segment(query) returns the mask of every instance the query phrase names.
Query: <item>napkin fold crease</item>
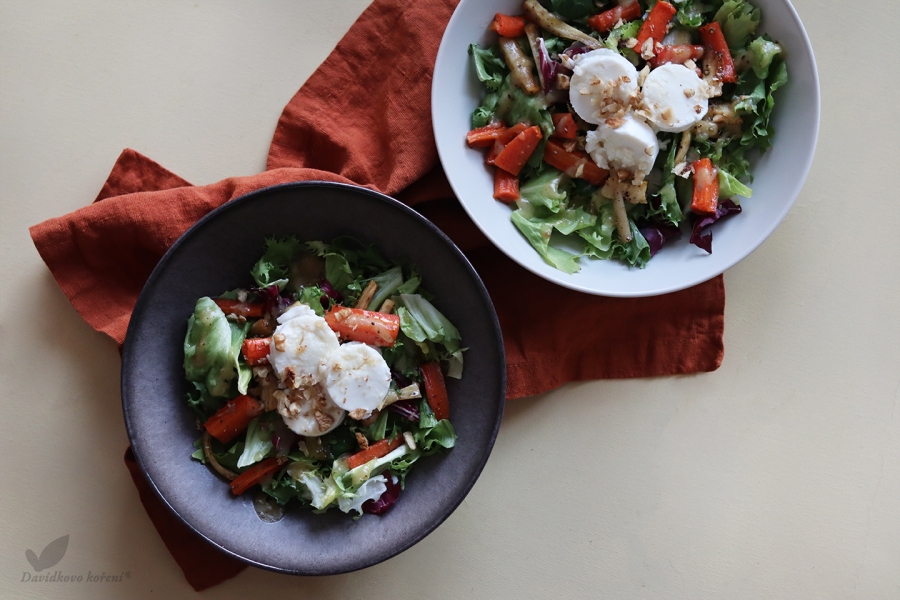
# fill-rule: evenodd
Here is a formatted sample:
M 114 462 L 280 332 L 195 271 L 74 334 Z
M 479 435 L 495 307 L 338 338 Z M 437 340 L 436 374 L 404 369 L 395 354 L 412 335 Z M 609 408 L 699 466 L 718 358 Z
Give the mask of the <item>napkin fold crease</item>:
M 722 361 L 725 295 L 722 276 L 689 289 L 655 298 L 620 299 L 586 295 L 551 284 L 517 265 L 489 243 L 457 202 L 439 164 L 431 126 L 430 98 L 431 74 L 441 35 L 457 2 L 453 0 L 375 0 L 287 105 L 277 124 L 264 173 L 195 186 L 143 155 L 128 149 L 122 152 L 94 203 L 70 214 L 45 221 L 29 229 L 36 248 L 75 309 L 89 325 L 122 345 L 134 304 L 153 268 L 172 243 L 200 218 L 231 199 L 268 186 L 295 181 L 322 180 L 361 185 L 396 197 L 429 218 L 461 248 L 483 279 L 495 305 L 503 333 L 508 365 L 508 399 L 543 393 L 571 381 L 684 374 L 716 370 Z M 191 586 L 198 591 L 237 575 L 246 565 L 211 546 L 174 516 L 145 481 L 129 448 L 125 460 L 148 514 Z

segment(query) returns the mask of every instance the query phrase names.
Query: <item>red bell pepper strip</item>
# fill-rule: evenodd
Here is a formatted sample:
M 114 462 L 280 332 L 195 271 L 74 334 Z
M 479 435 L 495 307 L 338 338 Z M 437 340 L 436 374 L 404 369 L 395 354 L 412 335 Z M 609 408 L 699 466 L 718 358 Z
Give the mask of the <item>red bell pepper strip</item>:
M 489 26 L 490 30 L 494 31 L 503 37 L 512 38 L 519 37 L 524 35 L 525 19 L 520 16 L 511 16 L 500 13 L 496 13 L 493 21 Z
M 511 141 L 505 147 L 496 157 L 494 161 L 495 166 L 505 170 L 511 174 L 517 176 L 532 155 L 543 136 L 540 127 L 536 126 L 531 126 L 517 136 Z
M 345 339 L 361 342 L 375 346 L 388 347 L 393 346 L 400 330 L 400 319 L 399 315 L 346 307 L 335 305 L 325 315 L 325 319 L 330 328 Z
M 220 442 L 228 443 L 245 431 L 252 420 L 264 412 L 264 406 L 256 399 L 245 395 L 241 395 L 225 403 L 226 405 L 209 418 L 204 425 L 205 429 Z
M 494 190 L 493 197 L 498 200 L 506 203 L 510 203 L 514 202 L 520 198 L 519 185 L 518 176 L 511 174 L 500 168 L 496 168 L 494 175 Z
M 701 215 L 715 215 L 717 210 L 719 193 L 718 171 L 709 158 L 703 158 L 693 163 L 693 174 L 694 186 L 691 207 L 692 212 Z
M 710 62 L 714 70 L 716 79 L 725 83 L 737 83 L 737 76 L 733 59 L 719 23 L 714 22 L 700 26 L 698 31 L 706 49 L 704 60 Z
M 584 179 L 593 185 L 602 185 L 608 177 L 608 171 L 598 166 L 586 153 L 575 150 L 570 152 L 565 149 L 562 144 L 551 139 L 546 144 L 543 158 L 545 162 L 565 173 L 571 177 Z
M 381 440 L 372 444 L 366 449 L 352 455 L 347 459 L 348 469 L 352 470 L 374 459 L 383 457 L 401 445 L 404 441 L 403 436 L 398 435 L 392 442 L 387 439 Z
M 450 415 L 449 399 L 442 371 L 438 362 L 425 363 L 420 368 L 424 382 L 426 398 L 429 406 L 438 420 L 449 419 Z
M 663 0 L 659 0 L 650 11 L 646 19 L 642 25 L 636 38 L 637 42 L 633 49 L 640 55 L 645 42 L 649 39 L 653 39 L 655 44 L 661 42 L 667 31 L 668 25 L 677 13 L 677 9 L 671 4 Z
M 240 475 L 229 484 L 234 495 L 241 495 L 251 487 L 259 483 L 266 477 L 275 473 L 288 461 L 288 457 L 272 457 L 254 465 Z
M 501 133 L 508 128 L 498 123 L 493 123 L 483 127 L 475 129 L 468 132 L 466 138 L 467 145 L 471 148 L 486 148 L 492 146 L 494 142 Z
M 271 338 L 246 338 L 242 345 L 241 351 L 247 364 L 253 366 L 268 364 L 268 357 L 270 352 L 271 342 Z
M 242 302 L 238 300 L 226 299 L 219 298 L 214 300 L 217 306 L 226 314 L 232 314 L 245 317 L 254 318 L 258 318 L 264 316 L 266 308 L 264 303 L 254 303 Z
M 552 119 L 554 126 L 554 132 L 551 137 L 565 139 L 577 139 L 577 125 L 571 113 L 565 112 L 552 114 Z
M 525 123 L 517 123 L 500 134 L 489 151 L 485 158 L 485 163 L 489 165 L 493 166 L 496 158 L 509 142 L 530 126 Z
M 697 61 L 704 57 L 705 47 L 700 45 L 681 44 L 679 45 L 667 45 L 662 47 L 649 62 L 652 68 L 656 68 L 664 64 L 670 63 L 683 65 L 689 60 Z
M 601 13 L 588 18 L 588 25 L 593 29 L 601 33 L 605 33 L 611 31 L 619 21 L 628 22 L 636 20 L 642 16 L 642 12 L 638 0 L 626 0 L 617 6 Z

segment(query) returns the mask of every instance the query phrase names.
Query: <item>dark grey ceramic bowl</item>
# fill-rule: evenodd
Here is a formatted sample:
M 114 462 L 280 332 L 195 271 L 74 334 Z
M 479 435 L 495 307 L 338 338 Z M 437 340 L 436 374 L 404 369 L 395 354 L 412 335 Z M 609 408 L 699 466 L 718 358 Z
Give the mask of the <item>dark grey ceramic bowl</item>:
M 147 479 L 165 503 L 193 530 L 226 552 L 253 565 L 286 573 L 309 575 L 338 574 L 377 564 L 407 549 L 436 528 L 460 504 L 482 471 L 497 435 L 505 397 L 505 360 L 498 321 L 485 287 L 465 257 L 443 233 L 413 210 L 386 196 L 362 188 L 324 182 L 306 182 L 263 189 L 227 203 L 198 222 L 171 247 L 151 275 L 134 309 L 123 351 L 122 390 L 125 422 L 135 455 Z M 191 457 L 198 434 L 194 417 L 186 406 L 182 350 L 187 321 L 197 298 L 252 284 L 248 271 L 263 252 L 264 237 L 294 235 L 306 240 L 329 240 L 345 234 L 376 245 L 388 259 L 409 260 L 418 266 L 425 287 L 435 295 L 438 308 L 459 328 L 466 348 L 464 378 L 448 381 L 452 419 L 459 438 L 454 450 L 423 459 L 410 474 L 398 502 L 383 516 L 365 515 L 356 522 L 338 510 L 319 515 L 303 509 L 288 510 L 285 518 L 275 524 L 261 521 L 254 512 L 251 493 L 234 498 L 227 483 Z

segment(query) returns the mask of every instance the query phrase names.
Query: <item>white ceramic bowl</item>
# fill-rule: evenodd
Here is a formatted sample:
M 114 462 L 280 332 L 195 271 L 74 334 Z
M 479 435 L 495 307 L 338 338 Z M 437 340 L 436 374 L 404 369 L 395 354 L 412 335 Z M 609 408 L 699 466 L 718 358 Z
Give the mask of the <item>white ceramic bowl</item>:
M 752 0 L 762 11 L 760 30 L 779 42 L 786 51 L 789 83 L 776 92 L 773 122 L 776 130 L 774 145 L 754 165 L 753 198 L 742 201 L 743 213 L 715 224 L 712 255 L 690 244 L 687 234 L 671 241 L 642 269 L 630 268 L 617 261 L 580 258 L 581 270 L 571 276 L 547 265 L 510 221 L 511 208 L 493 199 L 493 175 L 483 163 L 483 152 L 467 148 L 464 135 L 470 128 L 470 113 L 479 105 L 485 90 L 475 76 L 467 50 L 469 44 L 492 45 L 497 37 L 487 29 L 495 13 L 522 14 L 522 0 L 461 0 L 447 27 L 436 60 L 432 90 L 433 125 L 440 159 L 453 189 L 469 216 L 493 243 L 516 262 L 545 279 L 575 290 L 604 296 L 633 297 L 657 295 L 690 287 L 719 275 L 755 250 L 783 220 L 799 193 L 809 171 L 816 145 L 820 112 L 819 83 L 812 48 L 797 13 L 788 0 Z

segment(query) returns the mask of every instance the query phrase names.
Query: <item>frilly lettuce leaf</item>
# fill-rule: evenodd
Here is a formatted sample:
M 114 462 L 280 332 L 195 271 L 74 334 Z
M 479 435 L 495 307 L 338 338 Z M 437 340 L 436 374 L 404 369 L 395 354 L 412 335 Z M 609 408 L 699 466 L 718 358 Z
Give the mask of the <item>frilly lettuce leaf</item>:
M 264 254 L 251 269 L 251 274 L 257 285 L 262 288 L 272 285 L 278 285 L 279 289 L 283 289 L 288 282 L 291 261 L 302 249 L 302 245 L 294 236 L 281 239 L 270 238 L 266 240 L 266 250 Z
M 596 223 L 591 227 L 583 229 L 577 232 L 585 242 L 585 254 L 591 257 L 601 259 L 610 259 L 613 254 L 613 237 L 616 233 L 614 212 L 611 202 L 605 202 L 598 207 L 598 213 Z
M 509 71 L 505 61 L 498 54 L 496 49 L 492 47 L 488 48 L 482 48 L 475 44 L 469 45 L 469 53 L 472 57 L 476 75 L 481 82 L 491 91 L 497 91 L 500 87 L 504 77 Z
M 338 498 L 338 506 L 341 511 L 349 514 L 352 510 L 362 515 L 362 505 L 369 500 L 377 500 L 387 489 L 385 476 L 378 475 L 369 479 L 362 483 L 353 495 L 343 495 Z
M 678 201 L 674 183 L 676 175 L 672 172 L 674 167 L 674 160 L 678 146 L 675 139 L 670 142 L 670 146 L 663 165 L 662 174 L 662 185 L 658 193 L 659 201 L 659 206 L 648 208 L 648 216 L 657 216 L 665 223 L 677 227 L 685 217 Z
M 716 13 L 713 19 L 720 24 L 726 41 L 731 49 L 739 49 L 745 47 L 747 43 L 759 24 L 762 12 L 744 0 L 726 0 Z

